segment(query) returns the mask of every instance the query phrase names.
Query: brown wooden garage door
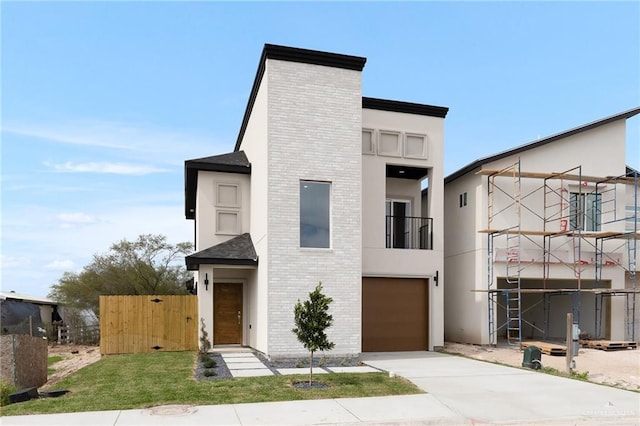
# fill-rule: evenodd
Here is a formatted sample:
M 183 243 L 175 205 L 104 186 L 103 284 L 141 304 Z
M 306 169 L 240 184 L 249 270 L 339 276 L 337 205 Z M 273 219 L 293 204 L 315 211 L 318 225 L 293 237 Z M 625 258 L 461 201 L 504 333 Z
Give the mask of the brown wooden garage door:
M 362 283 L 362 352 L 428 350 L 428 279 L 363 278 Z

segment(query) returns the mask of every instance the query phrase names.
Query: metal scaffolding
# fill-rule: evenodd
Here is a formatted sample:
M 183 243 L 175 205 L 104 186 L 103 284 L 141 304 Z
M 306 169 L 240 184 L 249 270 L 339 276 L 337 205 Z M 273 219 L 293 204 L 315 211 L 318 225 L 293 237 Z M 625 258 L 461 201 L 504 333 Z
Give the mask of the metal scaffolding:
M 509 344 L 522 344 L 523 325 L 531 326 L 547 337 L 549 330 L 551 299 L 558 295 L 570 295 L 573 315 L 579 324 L 582 307 L 582 293 L 593 293 L 595 298 L 595 330 L 598 338 L 602 335 L 603 299 L 617 296 L 625 297 L 625 335 L 631 340 L 635 340 L 636 298 L 639 291 L 637 271 L 638 237 L 638 172 L 630 169 L 625 175 L 614 177 L 584 176 L 581 165 L 556 173 L 523 172 L 519 161 L 501 170 L 480 170 L 478 174 L 487 175 L 487 228 L 479 232 L 487 234 L 487 269 L 488 321 L 490 343 L 496 345 L 499 333 L 503 331 Z M 528 293 L 540 293 L 544 307 L 544 325 L 542 329 L 522 316 L 534 306 L 523 307 L 522 295 Z M 631 284 L 630 288 L 605 288 L 602 273 L 605 267 L 622 267 Z M 561 289 L 549 288 L 554 264 L 564 266 L 572 271 L 576 286 Z M 542 280 L 541 288 L 522 289 L 522 272 L 534 263 L 542 263 L 542 276 L 527 277 Z M 504 250 L 504 287 L 498 288 L 495 267 L 497 250 Z M 526 230 L 522 228 L 523 212 L 541 223 L 538 229 Z M 523 263 L 522 254 L 524 241 L 541 253 Z M 625 249 L 627 260 L 624 264 L 610 253 L 613 240 L 618 242 L 614 250 Z M 593 288 L 583 288 L 584 275 L 589 268 L 594 268 Z M 542 185 L 527 188 L 527 192 L 523 192 L 523 179 L 542 179 Z M 503 322 L 497 318 L 497 307 L 502 308 L 506 314 Z M 632 206 L 625 205 L 629 192 L 633 191 Z M 543 206 L 532 206 L 536 197 L 542 197 Z M 569 182 L 574 190 L 567 189 Z

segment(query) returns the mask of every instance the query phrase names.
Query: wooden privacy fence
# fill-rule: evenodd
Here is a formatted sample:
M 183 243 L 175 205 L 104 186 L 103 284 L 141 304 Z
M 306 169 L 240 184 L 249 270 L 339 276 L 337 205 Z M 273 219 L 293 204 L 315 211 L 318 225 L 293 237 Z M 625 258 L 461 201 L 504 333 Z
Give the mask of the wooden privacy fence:
M 197 296 L 188 295 L 184 296 L 153 295 L 151 296 L 100 296 L 100 350 L 102 355 L 111 354 L 135 353 L 164 351 L 185 351 L 198 349 L 198 319 Z

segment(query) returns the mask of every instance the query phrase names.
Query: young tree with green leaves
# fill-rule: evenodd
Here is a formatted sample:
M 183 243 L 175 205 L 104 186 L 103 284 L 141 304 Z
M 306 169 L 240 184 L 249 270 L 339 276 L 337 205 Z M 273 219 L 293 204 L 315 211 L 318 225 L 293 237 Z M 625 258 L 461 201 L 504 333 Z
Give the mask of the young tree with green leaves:
M 309 385 L 312 384 L 313 357 L 315 352 L 319 350 L 323 351 L 333 349 L 335 344 L 328 339 L 325 330 L 331 326 L 333 322 L 333 317 L 328 312 L 330 303 L 332 303 L 333 299 L 322 294 L 322 283 L 320 282 L 313 292 L 309 293 L 309 299 L 303 302 L 297 301 L 294 310 L 295 328 L 291 329 L 298 339 L 310 353 L 310 366 Z

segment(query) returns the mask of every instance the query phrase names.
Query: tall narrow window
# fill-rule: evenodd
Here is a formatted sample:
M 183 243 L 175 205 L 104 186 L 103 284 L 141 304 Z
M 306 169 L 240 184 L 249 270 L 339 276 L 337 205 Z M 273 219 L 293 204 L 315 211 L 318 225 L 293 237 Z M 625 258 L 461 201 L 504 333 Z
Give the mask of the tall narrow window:
M 300 247 L 319 248 L 330 248 L 330 211 L 331 183 L 326 182 L 300 181 Z
M 467 205 L 467 192 L 466 192 L 459 194 L 459 207 L 461 208 Z
M 580 193 L 572 192 L 570 195 L 570 230 L 580 230 L 593 232 L 600 231 L 601 225 L 601 194 L 591 193 Z

